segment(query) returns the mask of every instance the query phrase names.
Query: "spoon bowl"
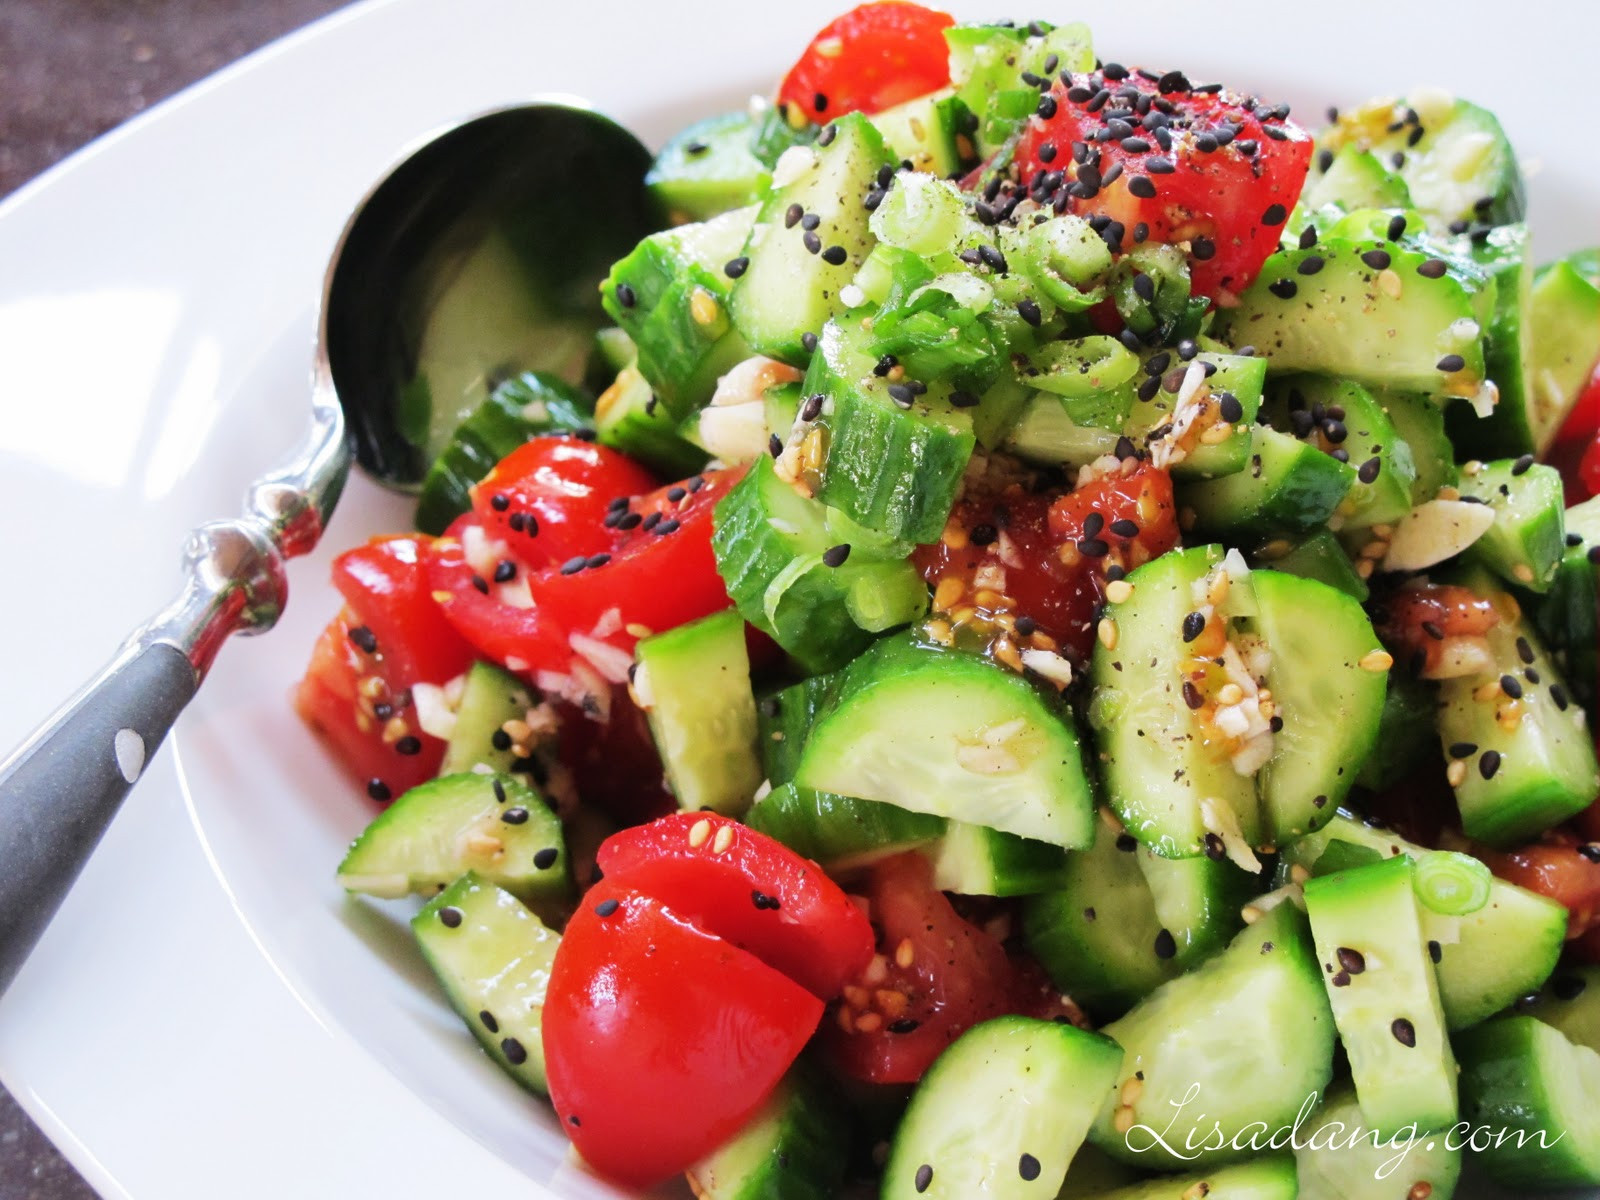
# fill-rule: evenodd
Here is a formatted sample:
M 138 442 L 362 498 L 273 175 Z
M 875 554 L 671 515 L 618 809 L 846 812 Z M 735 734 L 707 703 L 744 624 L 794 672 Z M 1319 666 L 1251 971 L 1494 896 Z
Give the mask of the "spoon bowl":
M 184 548 L 184 585 L 174 602 L 132 634 L 110 664 L 0 764 L 0 993 L 9 985 L 143 769 L 196 691 L 228 635 L 265 632 L 277 622 L 287 598 L 286 561 L 316 547 L 342 491 L 353 458 L 384 485 L 413 489 L 458 422 L 475 408 L 499 378 L 521 370 L 553 369 L 577 379 L 603 318 L 596 287 L 609 265 L 653 227 L 655 209 L 643 181 L 651 157 L 627 131 L 575 101 L 555 98 L 494 110 L 433 134 L 405 153 L 356 208 L 342 232 L 325 275 L 307 435 L 287 461 L 248 489 L 243 516 L 200 526 Z

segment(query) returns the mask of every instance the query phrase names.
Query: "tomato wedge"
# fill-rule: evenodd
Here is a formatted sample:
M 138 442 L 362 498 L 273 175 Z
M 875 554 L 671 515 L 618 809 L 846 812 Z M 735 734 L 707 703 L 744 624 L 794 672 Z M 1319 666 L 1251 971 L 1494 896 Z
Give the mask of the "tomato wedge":
M 1565 906 L 1569 912 L 1568 939 L 1577 939 L 1600 926 L 1600 844 L 1582 841 L 1577 834 L 1562 830 L 1548 832 L 1541 841 L 1510 852 L 1485 854 L 1484 858 L 1495 874 L 1511 882 L 1548 896 Z
M 1018 145 L 1015 159 L 1024 188 L 1058 209 L 1108 221 L 1101 234 L 1123 250 L 1146 240 L 1188 246 L 1193 292 L 1226 305 L 1253 280 L 1265 258 L 1276 248 L 1284 221 L 1300 195 L 1313 155 L 1312 139 L 1287 119 L 1287 105 L 1269 106 L 1236 92 L 1193 86 L 1181 72 L 1129 71 L 1113 63 L 1092 73 L 1067 76 L 1041 98 L 1039 115 L 1031 119 Z
M 333 563 L 333 580 L 346 603 L 317 640 L 307 672 L 294 694 L 297 712 L 331 744 L 343 766 L 366 786 L 369 796 L 383 802 L 434 776 L 444 753 L 444 742 L 420 729 L 411 710 L 411 689 L 418 683 L 442 684 L 467 669 L 473 658 L 472 649 L 451 627 L 429 595 L 421 564 L 431 538 L 406 535 L 380 538 L 340 555 Z
M 703 928 L 747 950 L 824 1000 L 837 996 L 846 982 L 865 968 L 873 953 L 874 937 L 866 917 L 824 873 L 818 865 L 732 819 L 711 813 L 677 813 L 612 836 L 601 847 L 597 861 L 605 879 L 642 890 L 676 911 L 695 914 Z
M 542 1036 L 551 1102 L 579 1154 L 602 1175 L 627 1186 L 645 1188 L 684 1171 L 734 1134 L 770 1094 L 814 1032 L 823 1011 L 822 1001 L 750 953 L 700 928 L 693 920 L 650 897 L 606 879 L 591 890 L 565 930 L 553 964 L 543 1014 Z
M 715 470 L 634 498 L 622 493 L 597 505 L 591 459 L 555 456 L 547 451 L 521 463 L 538 476 L 541 511 L 556 511 L 562 471 L 570 467 L 588 483 L 572 485 L 585 519 L 554 523 L 562 547 L 601 546 L 600 550 L 528 566 L 541 553 L 520 544 L 546 536 L 508 525 L 519 510 L 506 508 L 507 534 L 497 537 L 500 525 L 487 525 L 476 511 L 461 517 L 427 554 L 427 580 L 451 625 L 483 655 L 517 673 L 530 677 L 542 671 L 567 674 L 580 656 L 606 681 L 619 684 L 625 663 L 597 647 L 609 647 L 625 658 L 645 630 L 659 632 L 726 608 L 729 603 L 711 548 L 712 514 L 717 500 L 737 481 L 742 469 Z M 499 470 L 487 494 L 490 512 L 497 516 L 494 496 L 527 498 L 536 489 Z M 639 478 L 612 473 L 610 482 Z M 587 651 L 579 656 L 573 638 Z
M 902 0 L 883 0 L 854 7 L 821 30 L 785 77 L 778 91 L 778 103 L 801 120 L 819 124 L 850 112 L 875 113 L 942 88 L 949 83 L 948 48 L 942 33 L 955 22 L 950 15 Z

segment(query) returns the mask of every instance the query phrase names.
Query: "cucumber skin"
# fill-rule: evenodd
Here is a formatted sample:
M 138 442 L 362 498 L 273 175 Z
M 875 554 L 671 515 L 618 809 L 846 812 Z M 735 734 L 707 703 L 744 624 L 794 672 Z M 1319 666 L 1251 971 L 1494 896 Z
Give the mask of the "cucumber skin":
M 852 1132 L 848 1109 L 838 1103 L 827 1081 L 803 1060 L 795 1065 L 765 1106 L 740 1133 L 687 1172 L 693 1189 L 700 1200 L 829 1200 L 838 1195 L 844 1181 Z
M 1267 1155 L 1249 1162 L 1233 1164 L 1205 1174 L 1188 1174 L 1149 1180 L 1095 1194 L 1094 1200 L 1195 1200 L 1199 1197 L 1208 1197 L 1214 1200 L 1295 1200 L 1304 1193 L 1299 1192 L 1295 1160 L 1287 1155 Z M 1432 1200 L 1448 1200 L 1447 1196 L 1438 1196 Z
M 770 180 L 770 171 L 750 150 L 756 123 L 747 111 L 738 110 L 702 119 L 679 132 L 660 151 L 645 178 L 645 183 L 672 220 L 702 220 L 757 201 Z M 693 155 L 688 150 L 692 145 L 707 147 Z
M 1251 428 L 1250 462 L 1244 469 L 1212 480 L 1185 482 L 1179 489 L 1179 503 L 1195 511 L 1195 536 L 1225 532 L 1231 541 L 1245 535 L 1269 536 L 1276 533 L 1309 531 L 1324 527 L 1356 482 L 1356 469 L 1269 427 L 1257 425 Z

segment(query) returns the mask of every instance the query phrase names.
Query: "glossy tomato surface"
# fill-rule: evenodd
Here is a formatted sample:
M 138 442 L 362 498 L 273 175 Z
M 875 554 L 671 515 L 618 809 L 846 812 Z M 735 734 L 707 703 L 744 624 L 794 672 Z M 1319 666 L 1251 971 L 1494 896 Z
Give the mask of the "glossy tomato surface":
M 900 0 L 884 0 L 859 6 L 832 21 L 820 31 L 785 76 L 778 93 L 778 101 L 807 121 L 819 124 L 850 112 L 875 113 L 937 90 L 949 84 L 948 49 L 942 31 L 955 23 L 950 15 Z

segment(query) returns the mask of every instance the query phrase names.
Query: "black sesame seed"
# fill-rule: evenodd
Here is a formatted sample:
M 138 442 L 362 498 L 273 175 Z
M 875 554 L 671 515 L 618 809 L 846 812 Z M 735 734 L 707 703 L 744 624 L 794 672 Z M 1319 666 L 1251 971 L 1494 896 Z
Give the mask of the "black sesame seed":
M 1436 364 L 1436 369 L 1442 372 L 1451 373 L 1463 370 L 1465 366 L 1465 359 L 1460 354 L 1449 354 L 1440 358 Z
M 1228 392 L 1222 392 L 1219 401 L 1219 412 L 1224 421 L 1234 425 L 1244 418 L 1244 411 L 1242 403 L 1235 394 Z
M 1208 261 L 1216 255 L 1216 244 L 1210 237 L 1200 236 L 1191 240 L 1191 253 L 1197 261 Z
M 793 228 L 804 216 L 803 206 L 798 203 L 791 203 L 785 211 L 784 222 L 786 228 Z
M 1137 536 L 1139 528 L 1136 522 L 1127 518 L 1119 518 L 1110 524 L 1111 532 L 1123 538 L 1131 538 Z
M 1519 476 L 1527 472 L 1535 462 L 1535 457 L 1531 453 L 1522 455 L 1514 461 L 1511 471 L 1512 476 Z
M 1144 165 L 1146 171 L 1153 175 L 1174 173 L 1176 168 L 1171 159 L 1163 156 L 1151 156 L 1145 160 Z
M 1221 837 L 1217 834 L 1208 832 L 1204 839 L 1204 851 L 1208 859 L 1219 862 L 1226 858 L 1226 847 Z
M 831 245 L 822 252 L 821 256 L 823 260 L 831 265 L 842 265 L 848 260 L 848 253 L 842 245 Z
M 1267 208 L 1262 215 L 1261 222 L 1264 226 L 1277 226 L 1283 224 L 1287 216 L 1287 210 L 1282 203 L 1274 203 Z
M 1364 252 L 1361 256 L 1362 263 L 1375 270 L 1381 270 L 1389 267 L 1392 260 L 1391 256 L 1388 252 L 1381 249 L 1375 249 Z
M 499 512 L 504 512 L 509 508 L 510 502 L 510 498 L 502 494 L 496 494 L 491 499 L 490 503 L 493 510 Z
M 1017 303 L 1017 310 L 1024 322 L 1031 326 L 1036 327 L 1041 325 L 1043 317 L 1042 311 L 1037 303 L 1031 299 L 1025 298 Z
M 1102 558 L 1109 554 L 1110 548 L 1108 543 L 1101 539 L 1095 538 L 1081 540 L 1077 544 L 1077 550 L 1087 558 Z
M 1425 261 L 1417 267 L 1417 273 L 1425 278 L 1438 279 L 1447 273 L 1447 265 L 1442 259 L 1432 258 Z
M 527 1050 L 516 1038 L 507 1037 L 501 1041 L 500 1047 L 507 1061 L 513 1065 L 521 1065 L 527 1061 Z
M 463 913 L 459 908 L 452 906 L 447 906 L 438 910 L 438 916 L 441 923 L 448 928 L 458 928 L 463 922 Z
M 1365 484 L 1373 484 L 1378 478 L 1381 471 L 1382 463 L 1379 457 L 1375 456 L 1363 462 L 1358 470 L 1358 479 Z
M 1153 182 L 1146 176 L 1132 176 L 1129 180 L 1127 186 L 1130 193 L 1138 198 L 1153 199 L 1158 194 Z
M 478 1015 L 479 1020 L 482 1025 L 489 1033 L 493 1034 L 499 1032 L 499 1024 L 493 1013 L 487 1010 L 481 1010 Z
M 625 308 L 633 308 L 637 301 L 636 293 L 632 287 L 625 283 L 619 283 L 615 290 L 615 298 L 620 305 Z
M 607 918 L 614 914 L 619 907 L 619 901 L 614 898 L 607 898 L 596 905 L 594 910 L 597 915 L 603 918 Z
M 800 339 L 801 346 L 807 353 L 811 353 L 815 351 L 817 347 L 819 339 L 817 334 L 813 332 L 808 331 L 801 334 Z
M 1442 959 L 1442 944 L 1436 940 L 1430 940 L 1427 945 L 1430 958 L 1434 964 L 1440 963 Z
M 907 1034 L 913 1032 L 920 1027 L 920 1022 L 910 1018 L 900 1018 L 887 1025 L 888 1031 L 893 1034 Z
M 725 276 L 735 279 L 741 277 L 748 270 L 750 259 L 746 256 L 739 256 L 726 263 L 723 268 Z
M 1569 706 L 1569 699 L 1564 687 L 1558 683 L 1553 683 L 1549 689 L 1550 697 L 1560 711 L 1565 711 Z
M 1137 297 L 1148 303 L 1155 299 L 1156 291 L 1154 282 L 1148 275 L 1139 274 L 1134 277 L 1131 285 Z M 1149 370 L 1148 363 L 1145 370 Z M 1158 370 L 1155 374 L 1160 374 Z
M 1478 752 L 1478 744 L 1470 742 L 1457 742 L 1450 745 L 1448 752 L 1449 756 L 1455 759 L 1467 759 Z
M 517 573 L 517 566 L 512 560 L 506 559 L 497 563 L 493 573 L 493 578 L 496 583 L 505 583 L 514 579 Z
M 1386 232 L 1386 238 L 1390 241 L 1398 240 L 1406 232 L 1407 220 L 1404 215 L 1398 214 L 1390 219 Z
M 1293 298 L 1297 293 L 1298 289 L 1297 284 L 1291 279 L 1280 279 L 1269 284 L 1268 289 L 1273 295 L 1285 300 Z
M 828 106 L 828 99 L 824 93 L 819 92 L 814 94 L 812 101 L 812 105 L 815 112 L 820 113 L 825 111 Z
M 1319 255 L 1309 255 L 1298 264 L 1296 269 L 1298 274 L 1305 276 L 1313 275 L 1319 272 L 1325 264 L 1325 259 Z
M 1041 119 L 1049 120 L 1057 114 L 1058 104 L 1054 96 L 1047 93 L 1040 96 L 1037 108 L 1037 114 Z
M 1395 1019 L 1391 1025 L 1391 1033 L 1396 1041 L 1409 1048 L 1416 1047 L 1416 1033 L 1412 1022 L 1405 1018 L 1401 1017 Z
M 1154 953 L 1158 959 L 1169 960 L 1176 955 L 1177 947 L 1174 935 L 1168 930 L 1164 928 L 1158 932 L 1154 942 Z
M 822 553 L 822 559 L 823 563 L 832 569 L 843 565 L 849 557 L 851 552 L 851 546 L 847 543 L 842 543 L 831 547 Z
M 1565 1001 L 1574 1000 L 1586 990 L 1587 982 L 1584 977 L 1577 975 L 1561 975 L 1552 979 L 1550 985 L 1551 993 L 1558 999 Z
M 509 750 L 512 744 L 511 736 L 503 729 L 496 729 L 491 735 L 491 744 L 493 748 L 499 751 Z
M 1521 683 L 1513 676 L 1509 674 L 1500 676 L 1500 688 L 1510 699 L 1520 699 L 1524 693 Z
M 677 531 L 681 526 L 680 521 L 674 517 L 663 521 L 655 528 L 654 532 L 656 536 L 667 536 Z
M 1600 864 L 1600 843 L 1591 842 L 1580 845 L 1576 848 L 1579 855 L 1591 863 Z
M 370 778 L 366 784 L 366 791 L 369 797 L 375 801 L 384 802 L 392 799 L 392 789 L 382 780 L 378 778 Z
M 999 533 L 995 525 L 987 523 L 981 523 L 972 527 L 969 533 L 969 539 L 972 544 L 982 547 L 987 546 L 998 540 Z
M 1336 956 L 1341 967 L 1352 976 L 1364 973 L 1366 966 L 1364 955 L 1359 951 L 1343 946 L 1336 948 Z
M 979 404 L 980 399 L 976 394 L 962 390 L 956 390 L 949 394 L 949 400 L 953 407 L 962 408 L 974 407 Z
M 1324 149 L 1318 152 L 1317 160 L 1318 168 L 1321 172 L 1326 172 L 1331 168 L 1334 158 L 1332 150 Z
M 1023 1153 L 1020 1157 L 1018 1167 L 1020 1177 L 1025 1181 L 1032 1182 L 1038 1178 L 1042 1169 L 1039 1160 L 1031 1154 Z
M 565 575 L 571 575 L 583 570 L 587 562 L 587 556 L 579 555 L 566 560 L 560 568 L 560 574 Z
M 1123 832 L 1117 836 L 1115 844 L 1118 851 L 1126 853 L 1132 853 L 1137 849 L 1138 845 L 1137 839 L 1133 835 Z
M 404 756 L 413 756 L 420 753 L 422 746 L 420 741 L 416 736 L 406 735 L 397 740 L 395 744 L 395 751 Z
M 1141 137 L 1133 136 L 1124 138 L 1119 145 L 1124 152 L 1134 154 L 1149 152 L 1152 143 Z
M 1133 236 L 1135 244 L 1142 244 L 1148 239 L 1149 233 L 1149 228 L 1147 223 L 1143 222 L 1137 222 L 1133 231 Z
M 1207 622 L 1206 616 L 1198 611 L 1192 611 L 1185 616 L 1182 623 L 1182 638 L 1185 643 L 1194 641 L 1205 629 Z
M 350 642 L 363 652 L 369 654 L 377 653 L 378 641 L 373 631 L 364 625 L 351 628 L 348 632 L 347 636 Z
M 1479 773 L 1486 780 L 1492 779 L 1501 765 L 1502 757 L 1498 751 L 1488 750 L 1481 755 L 1479 761 Z
M 805 231 L 802 236 L 802 242 L 806 250 L 813 255 L 820 254 L 822 248 L 822 244 L 819 236 L 813 231 Z
M 933 1175 L 933 1168 L 926 1163 L 918 1166 L 914 1179 L 915 1191 L 920 1194 L 926 1192 L 932 1181 Z
M 529 818 L 529 810 L 523 807 L 519 806 L 507 809 L 502 813 L 501 820 L 505 823 L 511 825 L 520 825 L 526 823 Z
M 978 246 L 978 251 L 981 261 L 995 271 L 1004 274 L 1008 269 L 1007 261 L 1001 251 L 995 246 L 988 244 Z
M 553 846 L 540 849 L 534 856 L 533 863 L 537 870 L 547 870 L 554 866 L 559 856 L 559 850 Z

